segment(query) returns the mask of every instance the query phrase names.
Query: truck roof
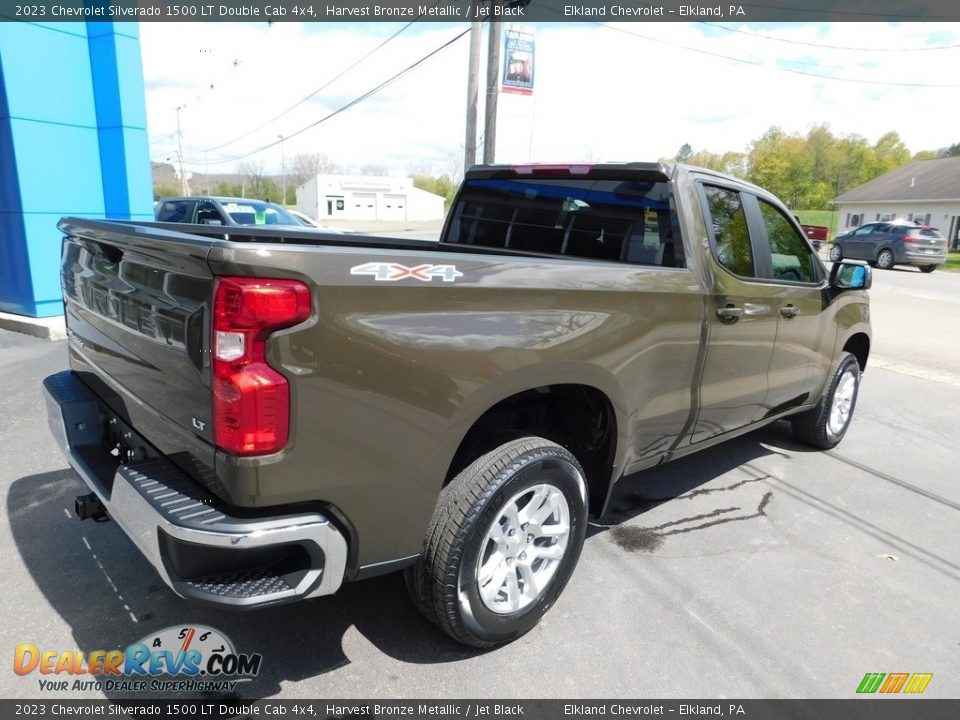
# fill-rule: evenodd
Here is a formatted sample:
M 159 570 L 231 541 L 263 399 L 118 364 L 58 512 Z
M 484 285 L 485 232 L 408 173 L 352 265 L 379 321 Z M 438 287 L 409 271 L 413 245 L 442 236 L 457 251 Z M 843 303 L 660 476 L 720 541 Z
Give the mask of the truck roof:
M 514 177 L 519 178 L 536 175 L 542 177 L 597 176 L 609 179 L 614 175 L 621 178 L 633 174 L 641 175 L 658 174 L 667 179 L 673 179 L 681 172 L 693 172 L 711 176 L 747 187 L 763 195 L 770 195 L 768 191 L 744 179 L 714 170 L 697 166 L 680 163 L 646 162 L 633 161 L 623 162 L 602 162 L 579 161 L 562 163 L 529 163 L 476 165 L 470 168 L 465 175 L 465 179 Z

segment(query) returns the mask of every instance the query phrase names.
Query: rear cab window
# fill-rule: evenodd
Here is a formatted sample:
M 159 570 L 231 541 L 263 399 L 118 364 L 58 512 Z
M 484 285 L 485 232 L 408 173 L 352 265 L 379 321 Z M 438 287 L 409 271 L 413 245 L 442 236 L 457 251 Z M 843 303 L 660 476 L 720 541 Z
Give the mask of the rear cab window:
M 648 178 L 635 172 L 622 179 L 599 177 L 512 177 L 468 178 L 464 183 L 454 209 L 446 243 L 529 253 L 668 267 L 684 267 L 679 228 L 673 207 L 670 184 L 664 176 L 651 173 Z

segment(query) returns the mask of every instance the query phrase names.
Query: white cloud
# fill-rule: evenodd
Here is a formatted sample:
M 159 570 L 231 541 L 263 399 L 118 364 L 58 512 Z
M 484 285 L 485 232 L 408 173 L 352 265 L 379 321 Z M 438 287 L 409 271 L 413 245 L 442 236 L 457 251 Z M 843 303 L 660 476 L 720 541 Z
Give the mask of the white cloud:
M 932 149 L 958 142 L 952 110 L 959 87 L 960 49 L 908 52 L 901 49 L 958 43 L 960 25 L 855 23 L 750 27 L 728 24 L 740 33 L 694 23 L 623 23 L 613 28 L 545 22 L 537 27 L 536 88 L 534 97 L 500 95 L 498 161 L 602 159 L 647 160 L 673 155 L 683 143 L 712 151 L 741 150 L 773 124 L 795 133 L 823 121 L 837 134 L 858 133 L 873 141 L 889 130 L 897 130 L 911 150 Z M 203 171 L 204 150 L 248 132 L 322 85 L 399 29 L 401 24 L 225 24 L 145 23 L 140 26 L 153 158 L 172 157 L 176 147 L 176 106 L 186 105 L 181 114 L 185 155 L 194 169 Z M 397 171 L 424 169 L 443 172 L 463 154 L 467 38 L 463 38 L 369 100 L 284 143 L 285 155 L 322 151 L 344 166 L 380 164 Z M 206 154 L 210 161 L 238 156 L 308 125 L 375 86 L 466 28 L 462 25 L 423 25 L 412 27 L 306 103 L 248 137 Z M 275 172 L 280 168 L 280 149 L 278 145 L 254 156 Z M 864 84 L 799 74 L 790 70 L 873 82 Z M 238 162 L 211 165 L 211 170 L 232 171 Z

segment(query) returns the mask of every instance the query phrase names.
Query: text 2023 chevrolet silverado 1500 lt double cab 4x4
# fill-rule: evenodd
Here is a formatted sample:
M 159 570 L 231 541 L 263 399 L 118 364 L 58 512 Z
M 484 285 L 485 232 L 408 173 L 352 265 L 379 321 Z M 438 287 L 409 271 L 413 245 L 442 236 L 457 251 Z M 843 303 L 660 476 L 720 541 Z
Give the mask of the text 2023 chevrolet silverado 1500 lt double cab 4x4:
M 76 501 L 79 516 L 110 514 L 174 591 L 185 598 L 248 608 L 334 593 L 344 583 L 403 568 L 416 606 L 455 639 L 480 647 L 508 641 L 531 629 L 557 599 L 578 561 L 589 514 L 601 515 L 617 479 L 788 416 L 799 438 L 824 449 L 837 444 L 848 429 L 870 346 L 868 265 L 844 261 L 827 272 L 783 204 L 759 187 L 694 167 L 635 164 L 483 167 L 469 171 L 449 214 L 440 243 L 282 230 L 63 219 L 62 273 L 71 369 L 45 379 L 51 425 L 73 466 L 93 492 Z

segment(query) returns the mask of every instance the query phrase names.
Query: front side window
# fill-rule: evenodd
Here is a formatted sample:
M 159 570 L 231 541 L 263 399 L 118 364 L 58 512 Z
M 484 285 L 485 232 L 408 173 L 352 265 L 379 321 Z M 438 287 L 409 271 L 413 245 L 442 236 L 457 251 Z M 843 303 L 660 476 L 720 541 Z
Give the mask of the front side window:
M 864 225 L 856 230 L 854 234 L 858 236 L 866 235 L 872 232 L 876 226 L 872 223 L 870 224 Z
M 759 204 L 770 247 L 773 273 L 773 279 L 800 282 L 814 282 L 817 276 L 814 267 L 814 259 L 805 241 L 783 214 L 772 204 L 760 199 Z
M 704 190 L 710 216 L 708 220 L 712 226 L 715 243 L 715 251 L 718 262 L 735 274 L 744 277 L 755 277 L 755 267 L 745 213 L 738 192 L 713 186 L 705 186 Z
M 214 204 L 208 201 L 203 201 L 198 204 L 196 211 L 196 222 L 199 224 L 220 225 L 224 224 L 222 215 Z

